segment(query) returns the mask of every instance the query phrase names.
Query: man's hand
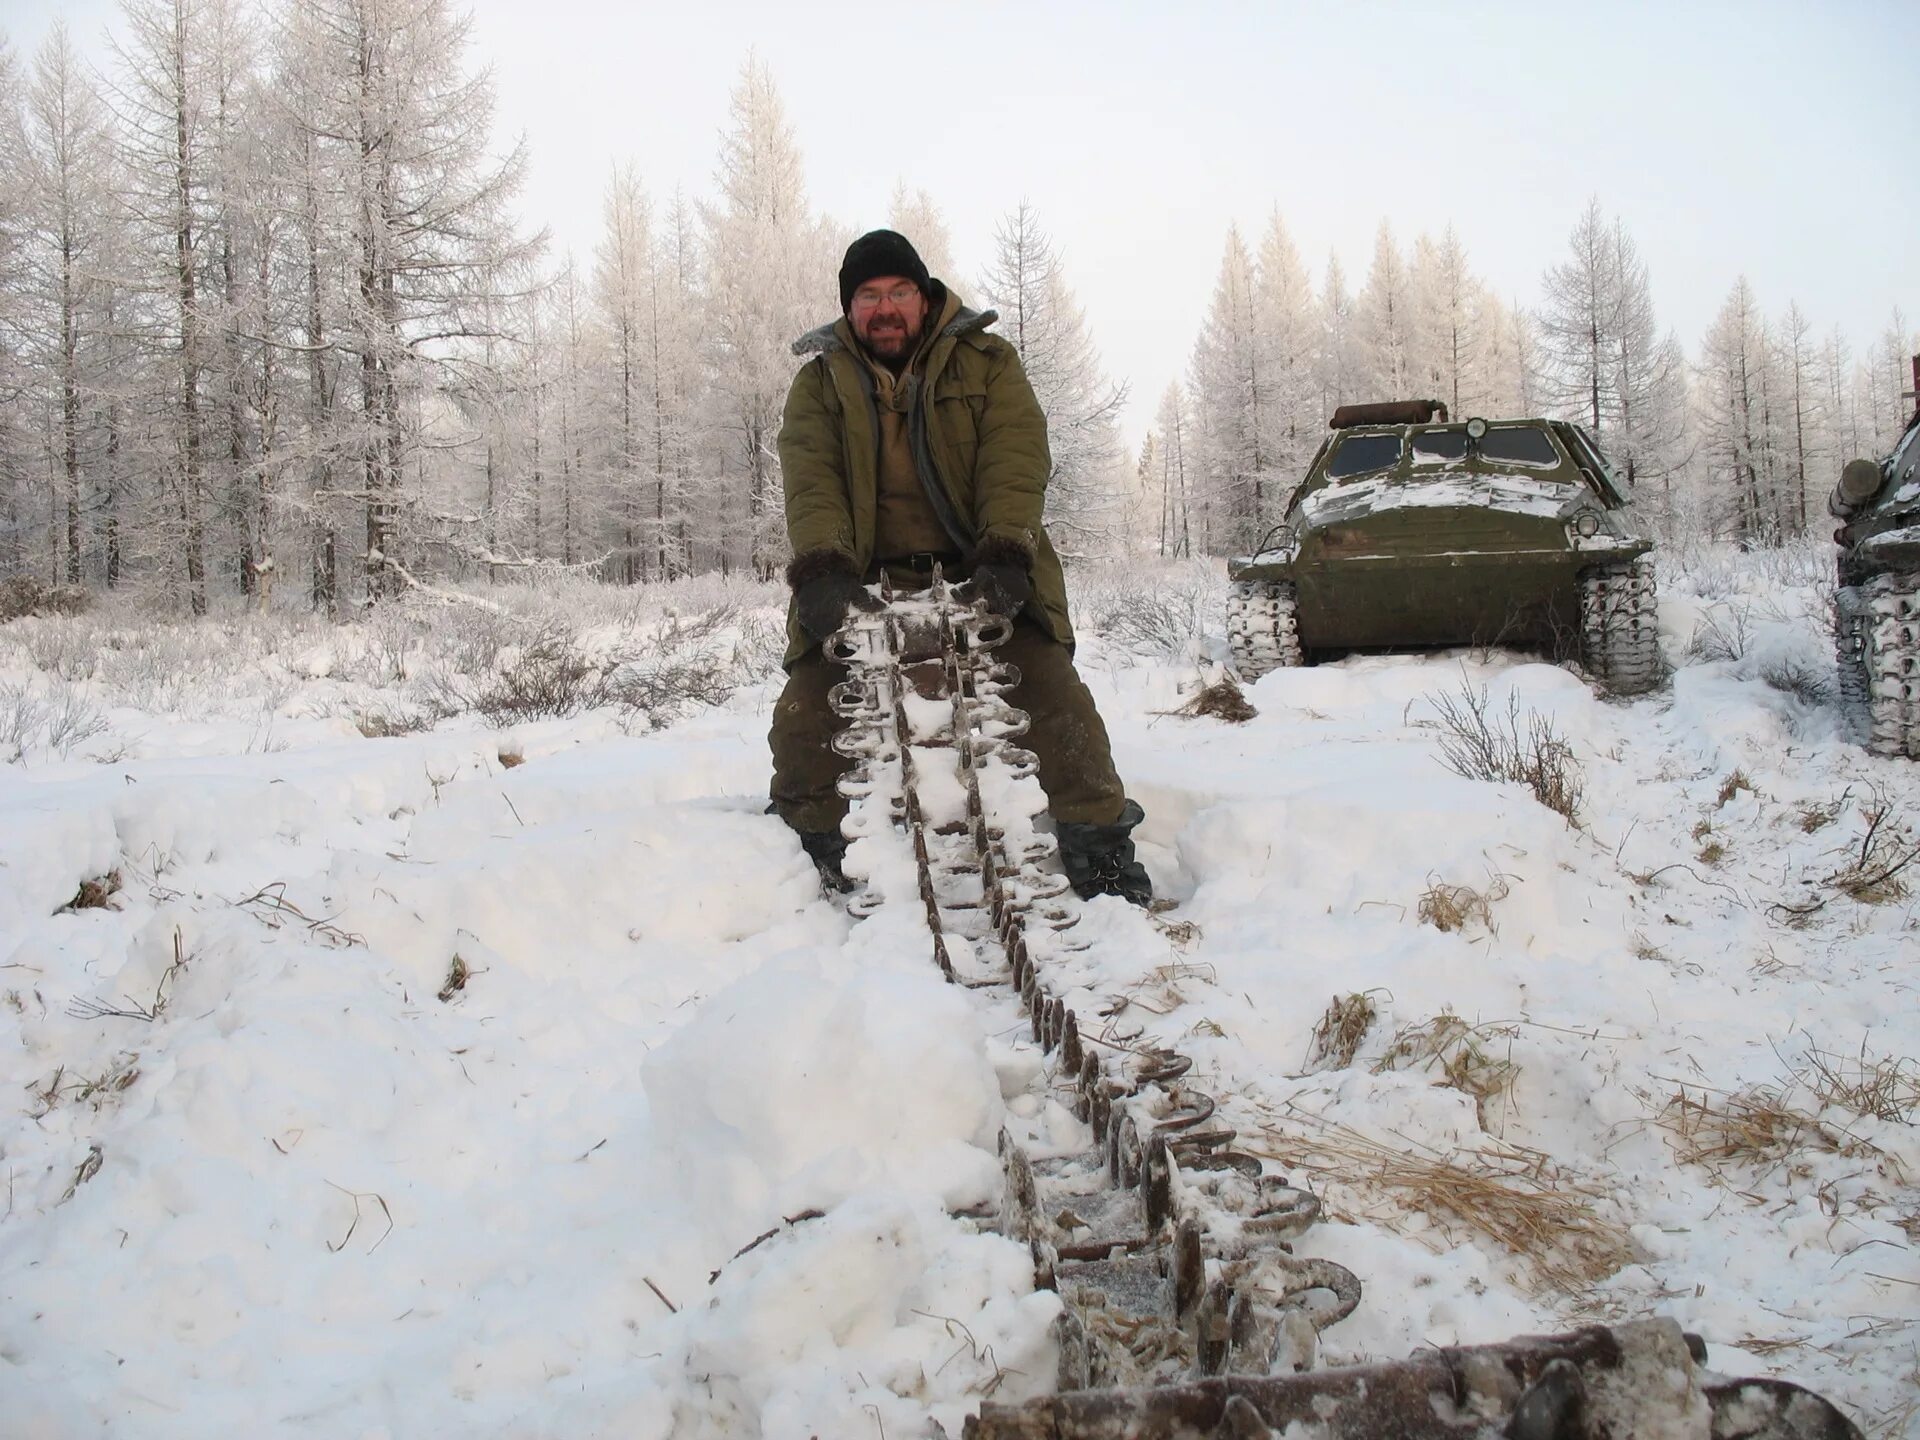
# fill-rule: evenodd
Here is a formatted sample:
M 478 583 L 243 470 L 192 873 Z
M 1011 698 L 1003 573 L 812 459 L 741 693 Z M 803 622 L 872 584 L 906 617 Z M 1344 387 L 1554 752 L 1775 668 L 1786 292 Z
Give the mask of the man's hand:
M 815 642 L 824 642 L 843 626 L 850 606 L 866 610 L 878 608 L 866 592 L 850 558 L 835 549 L 819 549 L 796 556 L 787 567 L 787 579 L 794 592 L 794 614 L 801 627 Z
M 1018 615 L 1033 593 L 1030 575 L 1031 555 L 1024 547 L 1012 542 L 990 539 L 981 543 L 975 554 L 970 583 L 974 592 L 992 613 L 1010 619 Z
M 864 586 L 853 575 L 836 573 L 818 576 L 804 582 L 795 591 L 795 613 L 801 627 L 816 641 L 825 642 L 844 624 L 849 608 L 857 604 L 863 609 L 871 608 Z

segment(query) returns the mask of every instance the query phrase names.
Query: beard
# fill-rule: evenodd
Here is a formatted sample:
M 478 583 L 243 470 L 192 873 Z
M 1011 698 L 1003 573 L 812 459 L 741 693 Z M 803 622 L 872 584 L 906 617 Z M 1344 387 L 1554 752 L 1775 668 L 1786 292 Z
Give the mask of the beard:
M 921 333 L 922 325 L 909 326 L 904 317 L 888 316 L 871 319 L 859 338 L 876 357 L 888 361 L 904 360 L 910 354 Z

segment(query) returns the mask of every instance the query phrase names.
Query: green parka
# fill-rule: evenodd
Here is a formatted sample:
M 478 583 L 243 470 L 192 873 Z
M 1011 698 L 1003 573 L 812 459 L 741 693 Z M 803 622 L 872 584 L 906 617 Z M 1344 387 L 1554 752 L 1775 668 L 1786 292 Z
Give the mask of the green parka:
M 984 540 L 1017 547 L 1031 555 L 1032 596 L 1026 612 L 1062 643 L 1072 644 L 1064 574 L 1041 520 L 1050 463 L 1045 417 L 1012 344 L 985 329 L 999 317 L 962 307 L 928 344 L 923 366 L 901 382 L 912 387 L 908 415 L 910 441 L 919 477 L 955 551 L 969 559 Z M 873 564 L 880 432 L 874 377 L 860 354 L 845 316 L 794 341 L 794 353 L 809 356 L 791 385 L 778 438 L 789 540 L 795 557 L 843 556 L 863 576 Z M 799 626 L 789 605 L 787 665 L 791 664 L 816 644 Z M 930 297 L 929 322 L 947 311 L 947 288 L 936 279 Z

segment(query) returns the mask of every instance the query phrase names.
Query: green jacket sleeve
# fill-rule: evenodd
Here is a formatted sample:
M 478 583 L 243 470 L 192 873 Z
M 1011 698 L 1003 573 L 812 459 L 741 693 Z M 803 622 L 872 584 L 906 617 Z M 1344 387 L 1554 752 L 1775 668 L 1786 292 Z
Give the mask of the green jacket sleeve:
M 1015 542 L 1032 554 L 1037 548 L 1042 526 L 1046 487 L 1051 468 L 1045 417 L 1014 348 L 1003 341 L 993 347 L 988 369 L 986 399 L 979 427 L 979 444 L 975 468 L 976 523 L 981 539 L 996 538 Z
M 792 551 L 796 556 L 824 549 L 838 551 L 853 560 L 855 552 L 840 414 L 827 395 L 823 363 L 811 362 L 801 366 L 789 390 L 777 443 L 782 471 L 787 528 Z

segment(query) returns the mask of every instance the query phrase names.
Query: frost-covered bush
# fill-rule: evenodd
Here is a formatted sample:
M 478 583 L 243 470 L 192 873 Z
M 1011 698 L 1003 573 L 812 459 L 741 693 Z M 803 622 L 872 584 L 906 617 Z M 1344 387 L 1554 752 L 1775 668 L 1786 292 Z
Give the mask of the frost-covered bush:
M 1153 659 L 1194 660 L 1204 655 L 1209 634 L 1223 632 L 1226 589 L 1225 573 L 1217 563 L 1205 561 L 1173 561 L 1147 558 L 1074 567 L 1068 579 L 1076 632 L 1099 637 L 1123 651 Z
M 77 614 L 88 608 L 90 597 L 86 591 L 77 587 L 46 584 L 28 576 L 13 576 L 0 581 L 0 622 L 35 616 L 70 615 Z
M 38 690 L 32 684 L 0 681 L 0 759 L 9 763 L 20 760 L 30 750 L 43 749 L 65 757 L 83 742 L 103 733 L 107 727 L 104 717 L 73 688 L 58 681 Z

